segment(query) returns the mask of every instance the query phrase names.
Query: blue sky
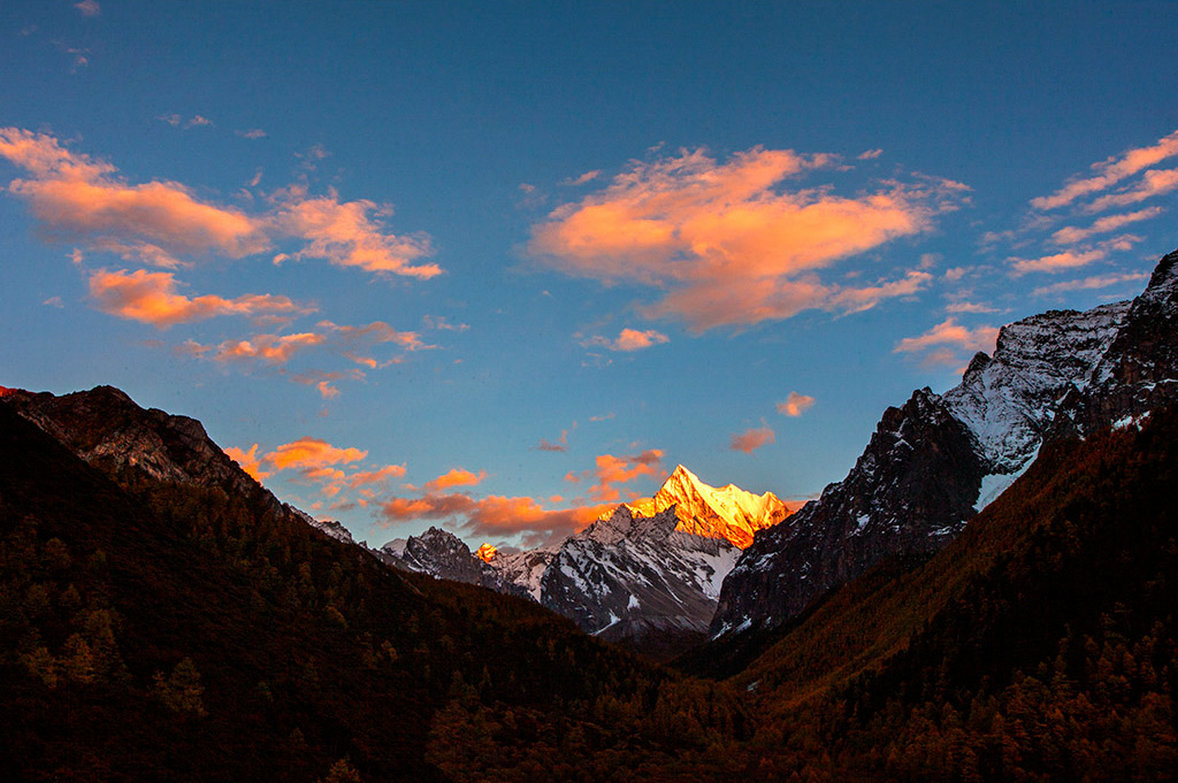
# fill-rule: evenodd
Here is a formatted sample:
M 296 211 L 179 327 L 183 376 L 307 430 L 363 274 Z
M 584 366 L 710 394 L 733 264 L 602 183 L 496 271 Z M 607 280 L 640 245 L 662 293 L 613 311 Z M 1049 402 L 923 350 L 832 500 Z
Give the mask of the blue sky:
M 443 523 L 472 542 L 533 543 L 574 530 L 604 505 L 651 492 L 678 462 L 710 481 L 801 500 L 846 474 L 886 405 L 902 403 L 915 387 L 949 388 L 974 350 L 991 350 L 997 326 L 1049 308 L 1084 308 L 1136 294 L 1157 257 L 1178 245 L 1171 215 L 1178 186 L 1178 59 L 1171 52 L 1178 14 L 1174 3 L 908 4 L 892 3 L 131 3 L 104 1 L 10 3 L 0 7 L 0 296 L 6 338 L 0 344 L 0 384 L 63 393 L 107 382 L 144 404 L 195 417 L 281 496 L 376 543 Z

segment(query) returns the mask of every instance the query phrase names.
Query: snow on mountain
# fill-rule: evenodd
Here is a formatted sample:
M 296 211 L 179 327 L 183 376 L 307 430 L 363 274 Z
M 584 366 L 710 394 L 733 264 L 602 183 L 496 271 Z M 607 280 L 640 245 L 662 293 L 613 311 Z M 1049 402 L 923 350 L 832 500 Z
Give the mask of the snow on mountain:
M 678 465 L 653 498 L 640 499 L 624 504 L 636 515 L 651 517 L 673 506 L 677 508 L 678 530 L 696 535 L 713 538 L 723 538 L 742 549 L 750 545 L 757 531 L 777 524 L 786 518 L 792 510 L 770 491 L 758 496 L 731 484 L 718 488 L 705 483 L 683 465 Z M 608 519 L 609 513 L 601 518 Z
M 959 532 L 974 512 L 994 499 L 1031 463 L 1044 440 L 1108 426 L 1117 421 L 1139 419 L 1155 407 L 1178 401 L 1178 250 L 1161 259 L 1144 293 L 1133 301 L 1103 305 L 1084 312 L 1052 311 L 1010 324 L 1001 330 L 993 356 L 975 355 L 958 386 L 942 395 L 920 390 L 901 408 L 888 408 L 863 454 L 843 481 L 830 486 L 786 522 L 757 536 L 725 581 L 711 631 L 717 635 L 752 626 L 773 627 L 788 620 L 831 589 L 858 576 L 887 555 L 940 548 Z
M 497 570 L 501 575 L 505 582 L 519 586 L 535 601 L 541 602 L 541 581 L 545 572 L 557 554 L 555 548 L 542 548 L 508 553 L 497 550 L 492 558 L 486 561 L 488 565 Z
M 463 541 L 453 534 L 432 526 L 419 536 L 393 540 L 381 547 L 376 554 L 387 564 L 399 569 L 427 574 L 436 578 L 475 584 L 500 592 L 524 597 L 524 588 L 504 579 L 500 571 L 481 559 Z
M 648 648 L 656 646 L 666 653 L 704 633 L 713 614 L 723 578 L 734 565 L 740 550 L 723 537 L 703 536 L 681 531 L 682 520 L 673 506 L 648 517 L 636 515 L 628 505 L 620 505 L 608 519 L 599 520 L 564 542 L 541 578 L 541 604 L 575 620 L 581 628 L 605 638 Z

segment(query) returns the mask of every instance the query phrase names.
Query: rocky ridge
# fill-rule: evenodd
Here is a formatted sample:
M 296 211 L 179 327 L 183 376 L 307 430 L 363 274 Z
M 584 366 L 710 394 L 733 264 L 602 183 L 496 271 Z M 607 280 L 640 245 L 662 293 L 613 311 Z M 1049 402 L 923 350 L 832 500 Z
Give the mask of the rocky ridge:
M 959 533 L 971 516 L 1012 482 L 1033 461 L 1043 440 L 1069 433 L 1081 433 L 1147 415 L 1152 408 L 1178 400 L 1178 251 L 1162 258 L 1145 292 L 1133 301 L 1103 305 L 1087 311 L 1050 311 L 1002 327 L 992 357 L 980 352 L 968 366 L 959 385 L 942 395 L 919 389 L 903 407 L 887 409 L 867 447 L 843 481 L 831 485 L 783 524 L 757 535 L 725 581 L 710 632 L 717 636 L 751 628 L 772 628 L 785 622 L 830 590 L 850 580 L 891 554 L 937 550 Z

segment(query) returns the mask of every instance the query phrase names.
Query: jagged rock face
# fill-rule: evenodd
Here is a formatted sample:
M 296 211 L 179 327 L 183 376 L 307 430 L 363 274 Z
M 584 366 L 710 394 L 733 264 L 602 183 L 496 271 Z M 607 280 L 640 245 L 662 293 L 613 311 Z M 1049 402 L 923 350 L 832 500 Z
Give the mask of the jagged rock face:
M 1147 415 L 1152 409 L 1178 403 L 1178 250 L 1161 258 L 1145 291 L 1131 303 L 1124 323 L 1096 369 L 1092 385 L 1069 396 L 1065 401 L 1054 431 L 1059 434 L 1076 433 L 1081 434 L 1114 424 L 1126 424 Z
M 3 399 L 23 416 L 57 439 L 90 464 L 113 473 L 132 468 L 159 480 L 222 488 L 232 492 L 250 491 L 258 485 L 208 437 L 199 421 L 183 416 L 171 415 L 157 409 L 142 409 L 120 390 L 109 386 L 99 386 L 91 390 L 58 396 L 48 393 L 36 393 L 10 389 Z
M 610 640 L 625 640 L 639 645 L 651 636 L 703 634 L 714 612 L 721 582 L 734 563 L 740 551 L 725 539 L 692 535 L 678 530 L 680 520 L 673 506 L 651 517 L 637 516 L 624 504 L 608 520 L 601 520 L 563 542 L 541 580 L 541 604 L 576 621 L 582 629 Z
M 542 548 L 509 553 L 497 550 L 491 558 L 485 562 L 497 571 L 505 582 L 520 587 L 533 601 L 541 602 L 541 583 L 543 575 L 556 556 L 556 550 Z
M 913 452 L 884 448 L 894 409 L 889 409 L 866 451 L 843 482 L 827 487 L 820 499 L 807 505 L 786 524 L 759 534 L 725 582 L 712 632 L 721 633 L 749 625 L 772 627 L 791 618 L 828 590 L 853 578 L 887 555 L 941 546 L 960 530 L 974 510 L 992 499 L 1031 463 L 1045 439 L 1133 421 L 1158 406 L 1178 402 L 1178 251 L 1162 258 L 1145 292 L 1133 301 L 1104 305 L 1085 312 L 1051 311 L 1003 327 L 993 357 L 977 354 L 958 385 L 941 397 L 919 391 L 902 410 L 917 437 L 904 439 L 915 446 Z M 883 528 L 865 504 L 886 510 Z
M 888 555 L 899 551 L 927 551 L 942 547 L 972 514 L 984 471 L 969 430 L 951 414 L 943 399 L 927 389 L 917 391 L 902 408 L 888 408 L 864 453 L 843 482 L 826 487 L 820 499 L 807 504 L 783 524 L 760 533 L 725 580 L 711 631 L 717 635 L 745 625 L 774 626 L 801 612 L 809 603 L 833 587 L 856 577 Z
M 339 522 L 317 520 L 299 509 L 282 502 L 258 483 L 210 439 L 200 422 L 189 417 L 168 414 L 161 410 L 141 408 L 125 393 L 115 387 L 99 386 L 91 390 L 59 396 L 16 389 L 0 389 L 0 399 L 91 465 L 115 477 L 140 473 L 157 480 L 217 489 L 246 498 L 275 512 L 305 523 L 338 540 L 354 543 L 350 534 Z
M 525 597 L 526 590 L 505 580 L 500 572 L 474 554 L 464 542 L 453 534 L 433 526 L 421 535 L 392 541 L 382 547 L 377 554 L 385 563 L 404 570 L 427 574 L 438 578 L 478 585 L 503 593 Z
M 731 484 L 718 488 L 708 485 L 680 464 L 653 497 L 625 503 L 635 515 L 650 517 L 674 506 L 679 520 L 677 527 L 680 531 L 711 538 L 723 538 L 742 549 L 751 544 L 756 531 L 778 524 L 789 515 L 790 509 L 770 491 L 759 496 L 741 489 Z
M 1002 327 L 992 359 L 979 353 L 966 369 L 961 384 L 944 394 L 944 400 L 956 418 L 963 422 L 977 440 L 978 452 L 990 474 L 1009 474 L 1020 470 L 1035 453 L 1054 417 L 1061 399 L 1073 389 L 1083 389 L 1090 383 L 1097 366 L 1125 322 L 1130 302 L 1119 302 L 1085 311 L 1050 311 Z

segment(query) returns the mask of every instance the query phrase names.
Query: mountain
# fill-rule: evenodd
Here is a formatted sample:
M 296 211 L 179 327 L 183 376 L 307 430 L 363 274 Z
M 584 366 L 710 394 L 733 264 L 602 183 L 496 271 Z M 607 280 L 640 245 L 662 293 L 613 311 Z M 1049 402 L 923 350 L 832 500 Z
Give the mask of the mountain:
M 581 628 L 604 639 L 623 642 L 648 653 L 664 656 L 676 653 L 701 639 L 714 612 L 721 582 L 736 561 L 739 550 L 724 538 L 696 535 L 681 531 L 682 521 L 674 505 L 649 517 L 635 515 L 628 505 L 620 505 L 608 519 L 596 521 L 585 530 L 566 539 L 541 577 L 541 604 L 574 620 Z
M 679 464 L 653 497 L 631 501 L 625 504 L 636 516 L 652 517 L 674 505 L 679 520 L 678 529 L 687 533 L 712 538 L 724 538 L 740 549 L 751 545 L 755 532 L 779 524 L 791 513 L 791 509 L 770 491 L 759 496 L 741 489 L 732 484 L 717 489 L 705 483 L 683 465 Z M 611 513 L 602 517 L 607 520 Z
M 919 389 L 904 406 L 886 410 L 867 447 L 843 482 L 833 484 L 784 523 L 758 534 L 725 581 L 710 631 L 715 636 L 756 628 L 780 627 L 835 587 L 853 579 L 890 555 L 936 551 L 959 534 L 967 521 L 1011 483 L 1033 461 L 1044 440 L 1103 427 L 1121 418 L 1147 415 L 1152 408 L 1174 398 L 1178 373 L 1176 253 L 1163 257 L 1143 294 L 1133 301 L 1104 305 L 1085 312 L 1051 311 L 1002 327 L 992 357 L 979 352 L 968 366 L 958 386 L 942 395 Z
M 529 598 L 528 590 L 504 578 L 503 574 L 472 552 L 466 544 L 453 534 L 433 526 L 421 535 L 392 541 L 381 547 L 377 554 L 385 563 L 400 569 L 429 575 L 437 578 L 477 585 L 499 592 Z
M 0 780 L 269 780 L 296 783 L 328 780 L 503 781 L 618 779 L 642 768 L 649 780 L 716 779 L 727 765 L 745 766 L 736 748 L 750 720 L 726 686 L 695 683 L 596 641 L 537 604 L 480 588 L 391 569 L 368 550 L 321 533 L 280 504 L 207 441 L 194 421 L 139 408 L 122 392 L 105 387 L 58 398 L 11 390 L 0 399 L 0 743 Z M 100 444 L 123 444 L 125 458 Z
M 784 756 L 767 757 L 761 771 L 770 779 L 946 781 L 950 780 L 1173 780 L 1178 763 L 1178 714 L 1173 695 L 1178 682 L 1178 544 L 1178 510 L 1172 495 L 1178 476 L 1178 408 L 1157 404 L 1143 421 L 1090 430 L 1083 437 L 1048 437 L 1033 465 L 1003 495 L 972 519 L 961 534 L 936 554 L 890 557 L 770 634 L 776 637 L 731 679 L 763 719 L 758 745 L 790 749 Z M 724 649 L 700 650 L 689 665 L 704 671 Z
M 501 552 L 485 543 L 474 553 L 454 535 L 432 528 L 421 536 L 389 542 L 380 551 L 390 565 L 532 598 L 546 607 L 575 621 L 583 630 L 661 658 L 673 656 L 702 639 L 715 612 L 720 585 L 737 560 L 740 548 L 753 540 L 753 534 L 785 519 L 791 510 L 770 491 L 758 496 L 730 484 L 721 488 L 709 486 L 680 464 L 653 497 L 622 504 L 587 528 L 555 546 L 516 552 Z

